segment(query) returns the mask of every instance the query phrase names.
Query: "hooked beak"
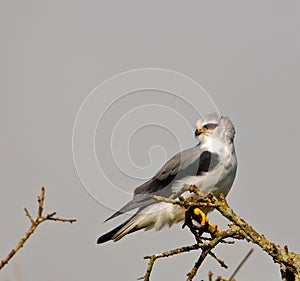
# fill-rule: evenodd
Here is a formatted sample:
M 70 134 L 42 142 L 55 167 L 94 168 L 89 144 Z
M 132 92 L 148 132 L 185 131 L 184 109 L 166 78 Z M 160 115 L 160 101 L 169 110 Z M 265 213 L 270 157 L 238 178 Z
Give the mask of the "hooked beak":
M 196 128 L 195 133 L 195 137 L 196 137 L 202 134 L 206 134 L 206 130 L 203 128 Z

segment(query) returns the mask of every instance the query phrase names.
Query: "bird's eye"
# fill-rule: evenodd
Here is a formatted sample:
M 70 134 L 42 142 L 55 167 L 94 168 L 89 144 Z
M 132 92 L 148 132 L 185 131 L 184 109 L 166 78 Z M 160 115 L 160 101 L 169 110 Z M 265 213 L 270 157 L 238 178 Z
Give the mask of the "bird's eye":
M 217 126 L 218 125 L 213 123 L 209 123 L 205 125 L 204 124 L 204 128 L 208 129 L 209 130 L 214 130 Z

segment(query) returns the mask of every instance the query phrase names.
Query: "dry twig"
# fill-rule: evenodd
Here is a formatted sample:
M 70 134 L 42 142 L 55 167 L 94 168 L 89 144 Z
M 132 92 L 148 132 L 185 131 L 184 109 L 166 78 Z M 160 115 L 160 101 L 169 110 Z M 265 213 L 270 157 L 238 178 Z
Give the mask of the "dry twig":
M 69 219 L 57 217 L 55 217 L 56 213 L 56 212 L 51 213 L 46 215 L 43 215 L 44 206 L 45 192 L 45 188 L 43 187 L 42 186 L 40 195 L 38 198 L 38 210 L 36 219 L 33 219 L 32 215 L 30 213 L 27 208 L 24 208 L 25 213 L 28 218 L 29 218 L 31 225 L 30 227 L 25 234 L 20 240 L 18 243 L 1 262 L 0 265 L 0 270 L 4 267 L 15 254 L 22 248 L 24 244 L 34 232 L 39 225 L 43 222 L 48 220 L 49 221 L 69 222 L 70 223 L 76 222 L 76 219 Z
M 260 234 L 252 227 L 236 214 L 226 201 L 224 196 L 221 195 L 219 199 L 212 194 L 204 195 L 194 186 L 186 186 L 185 184 L 184 188 L 200 196 L 201 200 L 198 202 L 192 202 L 157 196 L 152 197 L 157 200 L 179 205 L 188 209 L 197 207 L 202 208 L 207 207 L 216 209 L 232 223 L 227 230 L 214 232 L 209 227 L 204 231 L 212 234 L 212 239 L 207 242 L 201 242 L 203 231 L 198 232 L 189 226 L 196 239 L 197 244 L 180 248 L 155 255 L 144 257 L 150 259 L 146 273 L 141 279 L 145 281 L 149 281 L 150 276 L 154 263 L 156 259 L 194 250 L 201 249 L 201 253 L 193 268 L 191 270 L 187 275 L 187 281 L 194 278 L 199 268 L 207 256 L 209 254 L 217 260 L 222 266 L 223 261 L 216 257 L 214 255 L 211 251 L 220 243 L 224 242 L 225 238 L 242 239 L 257 245 L 270 256 L 272 257 L 275 263 L 279 264 L 281 270 L 282 280 L 289 281 L 300 281 L 300 255 L 292 252 L 288 250 L 287 246 L 283 247 L 283 248 L 266 239 L 264 235 Z M 251 253 L 251 250 L 229 279 L 222 277 L 218 277 L 217 280 L 226 280 L 233 281 L 233 278 L 237 272 Z M 209 274 L 209 280 L 212 280 L 212 274 Z

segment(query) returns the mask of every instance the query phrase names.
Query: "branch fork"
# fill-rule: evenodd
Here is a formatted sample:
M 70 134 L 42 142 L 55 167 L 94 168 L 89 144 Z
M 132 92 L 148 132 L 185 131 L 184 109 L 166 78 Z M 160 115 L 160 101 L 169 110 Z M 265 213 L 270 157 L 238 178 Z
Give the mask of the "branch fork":
M 30 213 L 27 208 L 24 208 L 25 214 L 28 218 L 30 221 L 31 225 L 30 227 L 25 234 L 20 240 L 18 243 L 1 262 L 0 265 L 0 270 L 4 267 L 17 252 L 23 247 L 25 243 L 34 232 L 39 225 L 43 222 L 46 221 L 67 222 L 72 224 L 72 223 L 76 222 L 76 219 L 71 219 L 56 217 L 56 212 L 48 213 L 50 214 L 43 215 L 44 207 L 45 193 L 45 189 L 43 186 L 41 189 L 40 196 L 38 196 L 38 208 L 37 215 L 35 219 L 33 217 Z
M 174 197 L 168 198 L 160 196 L 153 196 L 155 200 L 179 205 L 186 208 L 187 212 L 196 208 L 202 208 L 207 207 L 215 209 L 231 222 L 228 229 L 223 231 L 209 228 L 210 224 L 200 223 L 200 228 L 195 227 L 192 223 L 186 220 L 184 225 L 188 225 L 196 240 L 197 244 L 180 248 L 149 256 L 143 257 L 149 260 L 147 270 L 145 275 L 139 279 L 146 281 L 150 281 L 150 275 L 152 271 L 154 263 L 157 259 L 195 250 L 201 249 L 201 253 L 193 268 L 187 275 L 187 281 L 193 280 L 200 266 L 208 255 L 212 256 L 221 266 L 227 268 L 225 262 L 218 258 L 212 251 L 219 243 L 228 243 L 225 239 L 230 238 L 236 240 L 245 240 L 257 245 L 270 256 L 272 257 L 275 263 L 279 264 L 281 270 L 282 280 L 287 281 L 300 281 L 300 255 L 289 251 L 287 245 L 283 248 L 268 240 L 264 235 L 260 234 L 244 220 L 238 216 L 228 204 L 225 198 L 222 194 L 218 198 L 211 193 L 205 195 L 195 186 L 184 185 L 181 193 L 185 192 L 188 190 L 199 196 L 200 200 L 197 202 L 193 202 L 185 200 L 179 200 Z M 224 280 L 233 281 L 236 274 L 253 250 L 252 248 L 229 279 L 224 277 L 219 277 L 215 280 Z M 212 236 L 209 242 L 203 242 L 202 234 L 206 232 Z M 212 281 L 212 273 L 209 273 L 209 280 Z

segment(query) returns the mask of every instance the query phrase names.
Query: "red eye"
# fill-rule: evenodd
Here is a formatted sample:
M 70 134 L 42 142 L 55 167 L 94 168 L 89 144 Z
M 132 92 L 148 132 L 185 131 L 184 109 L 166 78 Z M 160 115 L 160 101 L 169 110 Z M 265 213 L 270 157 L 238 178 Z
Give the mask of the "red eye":
M 214 130 L 217 126 L 217 124 L 209 123 L 210 124 L 206 124 L 204 127 L 209 130 Z

